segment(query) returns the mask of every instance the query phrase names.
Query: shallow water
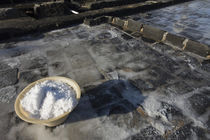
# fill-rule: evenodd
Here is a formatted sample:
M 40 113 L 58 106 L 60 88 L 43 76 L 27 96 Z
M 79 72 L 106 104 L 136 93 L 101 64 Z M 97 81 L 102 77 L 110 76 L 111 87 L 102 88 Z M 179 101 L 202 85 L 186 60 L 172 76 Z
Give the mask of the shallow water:
M 194 0 L 196 1 L 192 1 L 172 6 L 144 13 L 131 16 L 134 20 L 140 21 L 144 23 L 150 24 L 154 26 L 158 27 L 169 32 L 173 33 L 201 42 L 205 44 L 210 45 L 210 32 L 209 34 L 210 28 L 210 0 Z

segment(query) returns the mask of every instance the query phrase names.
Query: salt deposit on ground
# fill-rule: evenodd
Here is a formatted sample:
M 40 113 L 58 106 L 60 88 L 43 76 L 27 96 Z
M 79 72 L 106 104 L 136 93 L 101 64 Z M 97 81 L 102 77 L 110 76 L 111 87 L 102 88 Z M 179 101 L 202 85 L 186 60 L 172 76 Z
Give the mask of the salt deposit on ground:
M 31 117 L 45 120 L 48 119 L 56 117 L 63 114 L 64 113 L 70 111 L 76 106 L 78 102 L 76 98 L 76 94 L 75 91 L 66 84 L 62 82 L 61 82 L 49 80 L 37 84 L 28 91 L 25 95 L 25 96 L 20 102 L 23 108 L 31 114 Z

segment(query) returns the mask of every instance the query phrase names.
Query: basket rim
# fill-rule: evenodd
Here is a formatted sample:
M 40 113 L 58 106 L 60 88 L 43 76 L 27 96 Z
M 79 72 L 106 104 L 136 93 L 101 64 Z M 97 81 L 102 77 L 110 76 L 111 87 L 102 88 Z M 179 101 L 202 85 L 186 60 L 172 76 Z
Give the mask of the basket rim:
M 79 101 L 79 100 L 81 96 L 81 90 L 78 84 L 72 79 L 64 77 L 58 76 L 54 76 L 50 77 L 46 77 L 33 82 L 28 85 L 20 92 L 15 101 L 15 102 L 14 106 L 16 114 L 23 120 L 30 123 L 41 124 L 45 124 L 53 122 L 61 119 L 68 115 L 71 111 L 73 111 L 76 106 L 70 111 L 58 116 L 57 117 L 45 120 L 35 119 L 37 118 L 27 117 L 29 116 L 25 114 L 28 114 L 26 110 L 25 112 L 24 110 L 21 106 L 20 101 L 24 96 L 27 92 L 29 90 L 38 83 L 48 80 L 59 81 L 63 82 L 67 84 L 72 88 L 75 90 L 77 100 Z

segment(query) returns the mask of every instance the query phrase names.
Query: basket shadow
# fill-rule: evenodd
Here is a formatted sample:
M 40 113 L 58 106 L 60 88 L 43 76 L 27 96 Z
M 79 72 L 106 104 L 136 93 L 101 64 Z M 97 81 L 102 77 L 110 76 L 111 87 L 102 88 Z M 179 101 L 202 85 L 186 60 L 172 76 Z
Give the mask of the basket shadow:
M 144 101 L 146 97 L 142 95 L 141 91 L 133 85 L 130 81 L 126 80 L 110 80 L 100 85 L 95 88 L 90 90 L 83 94 L 82 95 L 81 99 L 78 105 L 70 114 L 67 119 L 64 123 L 71 123 L 85 120 L 92 119 L 97 117 L 110 116 L 115 115 L 126 114 L 135 110 Z

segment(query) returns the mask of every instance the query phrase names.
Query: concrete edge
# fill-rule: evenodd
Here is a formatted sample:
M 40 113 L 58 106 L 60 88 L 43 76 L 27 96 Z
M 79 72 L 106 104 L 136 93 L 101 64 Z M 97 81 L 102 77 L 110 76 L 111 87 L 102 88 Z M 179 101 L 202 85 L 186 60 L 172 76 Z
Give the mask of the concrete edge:
M 123 20 L 117 17 L 114 17 L 110 23 L 110 24 L 120 28 L 124 30 L 124 31 L 128 31 L 131 32 L 131 35 L 137 33 L 141 34 L 142 37 L 153 40 L 157 42 L 161 42 L 170 46 L 175 47 L 187 52 L 190 52 L 205 58 L 208 59 L 210 59 L 210 46 L 206 45 L 196 41 L 191 40 L 187 38 L 176 35 L 160 29 L 150 25 L 145 24 L 135 21 L 131 19 L 125 20 Z

